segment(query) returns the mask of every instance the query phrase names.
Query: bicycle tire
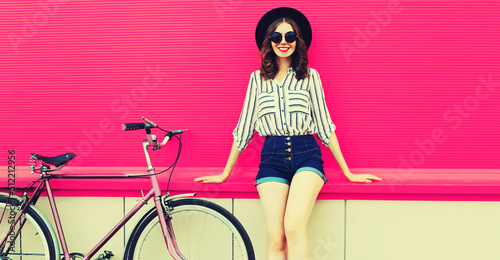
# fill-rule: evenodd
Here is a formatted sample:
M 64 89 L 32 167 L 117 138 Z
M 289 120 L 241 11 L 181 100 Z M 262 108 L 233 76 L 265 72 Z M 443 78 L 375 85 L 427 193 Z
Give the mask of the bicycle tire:
M 177 243 L 182 254 L 190 260 L 194 260 L 201 259 L 206 260 L 215 259 L 254 260 L 255 258 L 251 241 L 247 233 L 242 225 L 229 211 L 214 203 L 205 200 L 197 199 L 179 199 L 168 203 L 169 210 L 168 215 L 171 219 Z M 167 251 L 159 223 L 158 216 L 156 208 L 151 208 L 137 224 L 132 232 L 126 247 L 124 258 L 129 260 L 152 259 L 173 259 Z M 223 238 L 217 237 L 221 232 L 225 233 Z M 196 245 L 192 240 L 196 240 Z
M 21 232 L 14 242 L 13 248 L 8 255 L 4 252 L 7 250 L 1 250 L 0 255 L 0 259 L 18 260 L 23 259 L 44 260 L 54 260 L 58 259 L 56 251 L 56 247 L 54 242 L 53 235 L 42 217 L 32 207 L 28 207 L 25 213 L 25 217 L 26 221 L 21 230 Z M 12 222 L 12 218 L 8 218 L 13 211 L 16 216 L 21 212 L 17 206 L 21 204 L 19 200 L 2 196 L 0 199 L 0 216 L 2 216 L 0 223 L 0 240 L 8 233 L 10 232 L 12 227 L 9 221 Z M 6 240 L 5 247 L 0 247 L 5 249 L 10 246 L 10 238 Z M 16 225 L 15 230 L 17 231 L 21 221 Z

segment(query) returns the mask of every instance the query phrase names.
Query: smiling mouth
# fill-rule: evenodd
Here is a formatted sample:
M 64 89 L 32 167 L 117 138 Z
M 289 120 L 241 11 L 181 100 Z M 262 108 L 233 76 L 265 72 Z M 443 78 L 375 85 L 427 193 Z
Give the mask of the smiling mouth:
M 285 52 L 289 50 L 289 47 L 278 47 L 278 48 L 281 52 Z

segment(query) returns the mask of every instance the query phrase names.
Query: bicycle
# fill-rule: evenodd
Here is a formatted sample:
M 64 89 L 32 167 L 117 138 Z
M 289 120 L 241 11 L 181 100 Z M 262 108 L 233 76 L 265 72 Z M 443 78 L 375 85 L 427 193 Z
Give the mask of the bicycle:
M 31 173 L 40 172 L 40 178 L 30 183 L 24 190 L 21 197 L 6 193 L 0 195 L 0 259 L 37 259 L 60 260 L 59 241 L 63 252 L 63 259 L 91 259 L 116 232 L 141 208 L 153 197 L 155 205 L 143 215 L 132 230 L 124 251 L 124 259 L 173 259 L 177 260 L 210 259 L 234 259 L 255 260 L 253 248 L 249 237 L 241 223 L 228 211 L 217 204 L 204 200 L 192 198 L 197 193 L 181 194 L 170 197 L 168 192 L 169 178 L 166 195 L 161 196 L 157 175 L 171 169 L 171 177 L 182 148 L 181 135 L 184 130 L 167 131 L 142 116 L 145 123 L 130 123 L 121 125 L 124 131 L 145 129 L 148 138 L 142 143 L 148 167 L 148 174 L 109 175 L 89 175 L 57 174 L 51 173 L 61 169 L 77 156 L 72 153 L 51 157 L 32 154 Z M 63 230 L 50 184 L 50 179 L 127 178 L 140 178 L 150 178 L 152 185 L 151 190 L 143 196 L 130 212 L 126 214 L 92 250 L 86 254 L 69 252 L 65 239 Z M 149 154 L 149 146 L 154 151 L 161 149 L 173 136 L 179 140 L 178 154 L 173 164 L 165 170 L 157 173 L 152 166 Z M 35 205 L 44 190 L 46 191 L 56 227 L 57 235 L 48 220 Z M 167 133 L 162 142 L 157 141 L 156 135 L 151 135 L 152 128 L 157 128 Z M 109 251 L 105 251 L 97 259 L 109 259 L 114 255 Z M 52 170 L 47 164 L 55 166 Z M 29 196 L 27 192 L 34 189 Z

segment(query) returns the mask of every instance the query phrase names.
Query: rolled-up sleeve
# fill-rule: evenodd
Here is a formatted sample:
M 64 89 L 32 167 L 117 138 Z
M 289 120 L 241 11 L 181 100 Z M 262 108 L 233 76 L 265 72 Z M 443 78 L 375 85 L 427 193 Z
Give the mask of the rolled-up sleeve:
M 256 72 L 251 74 L 251 75 L 247 90 L 245 99 L 238 123 L 236 127 L 233 132 L 233 136 L 238 148 L 240 152 L 244 150 L 248 145 L 252 139 L 255 132 L 255 127 L 257 120 L 257 90 L 256 81 Z
M 319 74 L 316 70 L 310 68 L 310 82 L 312 82 L 310 90 L 311 98 L 311 107 L 313 120 L 317 128 L 318 137 L 324 145 L 328 146 L 330 137 L 335 131 L 336 127 L 332 121 L 330 114 L 325 101 L 325 97 L 324 92 Z

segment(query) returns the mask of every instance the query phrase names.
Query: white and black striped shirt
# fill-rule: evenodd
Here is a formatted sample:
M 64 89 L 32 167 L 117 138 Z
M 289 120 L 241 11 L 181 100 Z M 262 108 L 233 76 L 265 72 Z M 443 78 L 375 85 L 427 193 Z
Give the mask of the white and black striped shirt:
M 325 102 L 324 93 L 319 74 L 316 70 L 309 68 L 310 77 L 300 80 L 296 80 L 294 69 L 290 68 L 281 85 L 276 79 L 268 80 L 264 80 L 260 75 L 260 71 L 255 71 L 251 75 L 242 111 L 237 125 L 233 132 L 233 135 L 239 150 L 243 151 L 252 139 L 255 131 L 262 136 L 289 136 L 313 134 L 318 134 L 318 138 L 327 146 L 331 135 L 336 128 L 332 121 Z

